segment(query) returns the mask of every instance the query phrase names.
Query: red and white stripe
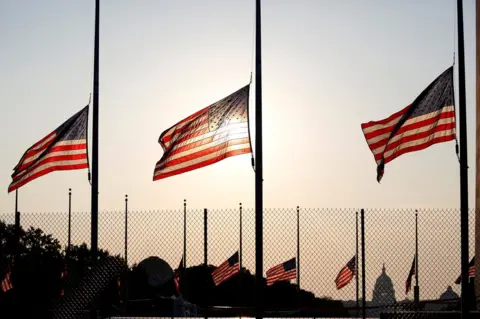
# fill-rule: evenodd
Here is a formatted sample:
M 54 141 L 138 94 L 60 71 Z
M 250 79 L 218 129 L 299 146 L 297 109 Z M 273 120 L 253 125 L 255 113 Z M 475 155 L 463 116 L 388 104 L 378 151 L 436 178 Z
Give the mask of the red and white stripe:
M 335 280 L 336 288 L 339 289 L 343 288 L 345 286 L 350 283 L 354 276 L 354 271 L 347 266 L 349 265 L 346 265 L 346 266 L 342 268 L 340 272 L 338 274 Z
M 411 106 L 411 104 L 404 109 L 381 121 L 373 121 L 362 124 L 362 129 L 369 147 L 374 155 L 377 165 L 381 163 L 382 157 L 385 164 L 389 162 L 403 154 L 424 149 L 434 144 L 456 139 L 456 130 L 454 106 L 446 106 L 437 111 L 410 118 L 405 122 L 390 140 L 391 133 L 396 125 L 404 114 Z
M 266 272 L 267 278 L 267 285 L 269 286 L 274 284 L 275 282 L 280 281 L 295 280 L 297 275 L 296 268 L 294 268 L 288 271 L 285 271 L 284 265 L 282 262 L 282 264 L 275 266 L 271 268 Z
M 37 178 L 54 171 L 81 169 L 88 168 L 87 143 L 86 139 L 62 141 L 56 143 L 50 148 L 46 154 L 42 154 L 51 144 L 55 137 L 55 133 L 48 136 L 41 141 L 30 148 L 25 154 L 15 168 L 15 172 L 12 176 L 13 180 L 8 189 L 8 193 Z
M 221 283 L 227 280 L 239 272 L 240 268 L 240 266 L 238 262 L 233 265 L 230 268 L 229 264 L 229 260 L 228 260 L 224 262 L 214 270 L 211 274 L 215 285 L 217 286 Z
M 13 288 L 13 285 L 10 278 L 11 274 L 11 270 L 9 269 L 6 274 L 4 278 L 1 283 L 1 288 L 3 292 L 7 292 L 9 290 Z
M 157 163 L 155 168 L 153 180 L 157 180 L 203 167 L 217 162 L 229 157 L 244 154 L 251 153 L 250 143 L 248 129 L 248 122 L 241 122 L 230 119 L 228 124 L 219 128 L 215 131 L 210 132 L 208 119 L 209 113 L 209 106 L 191 116 L 169 129 L 161 136 L 159 141 L 164 150 L 168 150 L 168 154 Z

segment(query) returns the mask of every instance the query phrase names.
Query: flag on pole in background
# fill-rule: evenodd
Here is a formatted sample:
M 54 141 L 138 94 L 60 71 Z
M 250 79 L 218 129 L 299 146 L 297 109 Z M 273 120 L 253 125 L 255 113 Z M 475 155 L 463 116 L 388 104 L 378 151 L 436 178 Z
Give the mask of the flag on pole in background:
M 468 270 L 469 277 L 475 277 L 475 255 L 471 260 L 468 266 L 469 267 Z M 461 273 L 460 276 L 456 279 L 455 284 L 460 284 L 461 282 Z
M 356 274 L 356 256 L 353 256 L 345 266 L 341 269 L 336 278 L 335 281 L 336 286 L 337 290 L 342 288 L 348 284 Z
M 267 285 L 272 285 L 276 282 L 281 281 L 287 281 L 291 280 L 296 279 L 297 274 L 296 265 L 296 258 L 293 258 L 283 263 L 270 268 L 266 273 L 267 277 Z
M 154 171 L 154 181 L 210 165 L 229 157 L 242 154 L 251 153 L 251 149 L 248 126 L 248 116 L 249 84 L 232 94 L 213 104 L 189 116 L 163 132 L 159 138 L 159 142 L 164 151 L 162 158 L 157 162 Z
M 13 284 L 11 280 L 11 276 L 12 264 L 11 261 L 8 265 L 6 273 L 1 283 L 1 289 L 3 292 L 7 292 L 9 290 L 13 288 Z
M 413 275 L 416 273 L 416 262 L 415 257 L 414 257 L 409 274 L 406 281 L 406 295 L 411 289 L 411 284 Z
M 67 264 L 65 263 L 61 272 L 61 286 L 62 284 L 60 295 L 62 296 L 66 295 L 65 294 L 66 278 L 68 274 L 67 268 Z
M 181 275 L 184 269 L 183 260 L 183 255 L 180 262 L 180 263 L 178 267 L 174 272 L 174 282 L 178 295 L 181 295 L 180 285 Z
M 43 138 L 28 149 L 15 167 L 12 176 L 12 181 L 8 188 L 8 192 L 13 191 L 35 179 L 51 172 L 59 170 L 72 170 L 88 168 L 87 143 L 88 115 L 89 106 L 87 105 L 55 130 Z
M 239 272 L 240 268 L 238 250 L 228 259 L 215 269 L 211 273 L 213 280 L 216 286 L 227 280 Z
M 434 144 L 454 140 L 456 136 L 455 114 L 454 107 L 453 70 L 452 65 L 432 82 L 415 100 L 411 105 L 383 120 L 370 122 L 361 124 L 362 130 L 368 145 L 374 156 L 377 166 L 377 180 L 379 183 L 383 176 L 385 164 L 405 153 L 422 150 Z

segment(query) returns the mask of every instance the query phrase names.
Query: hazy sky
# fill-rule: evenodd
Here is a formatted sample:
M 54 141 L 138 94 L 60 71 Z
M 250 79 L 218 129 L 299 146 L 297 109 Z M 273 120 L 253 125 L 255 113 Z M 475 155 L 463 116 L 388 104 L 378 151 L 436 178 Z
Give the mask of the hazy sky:
M 452 63 L 455 27 L 455 1 L 373 1 L 263 0 L 263 15 L 264 199 L 267 207 L 459 207 L 459 167 L 452 142 L 436 145 L 424 151 L 405 155 L 388 164 L 381 185 L 376 182 L 376 164 L 362 134 L 360 123 L 384 118 L 412 102 L 419 93 Z M 184 197 L 192 207 L 231 207 L 241 201 L 247 206 L 254 206 L 254 176 L 249 155 L 239 156 L 202 169 L 156 182 L 152 181 L 154 166 L 163 153 L 157 141 L 161 132 L 183 118 L 229 94 L 248 83 L 252 66 L 254 14 L 254 1 L 218 1 L 103 0 L 101 8 L 100 81 L 99 208 L 106 209 L 122 208 L 124 194 L 129 193 L 131 207 L 140 209 L 181 207 Z M 87 104 L 92 88 L 94 20 L 94 1 L 43 1 L 9 0 L 0 3 L 0 92 L 2 97 L 1 136 L 3 155 L 0 160 L 0 183 L 5 190 L 0 197 L 0 211 L 14 211 L 14 194 L 6 194 L 12 171 L 25 150 Z M 86 170 L 66 172 L 55 172 L 31 182 L 19 190 L 19 210 L 24 211 L 61 211 L 66 209 L 68 187 L 74 188 L 74 210 L 90 210 L 90 189 Z M 474 152 L 474 1 L 464 1 L 465 40 L 471 204 L 473 200 Z
M 454 0 L 357 1 L 283 0 L 263 0 L 262 4 L 264 152 L 264 207 L 300 207 L 459 208 L 459 167 L 453 142 L 438 144 L 420 152 L 406 154 L 387 164 L 382 184 L 376 182 L 376 164 L 361 132 L 360 123 L 385 118 L 409 104 L 440 74 L 453 63 L 456 7 Z M 241 201 L 247 207 L 254 207 L 254 176 L 249 155 L 237 156 L 208 167 L 158 181 L 152 182 L 155 163 L 162 157 L 162 148 L 157 142 L 159 135 L 176 122 L 248 84 L 253 64 L 254 1 L 212 0 L 102 0 L 100 32 L 100 103 L 99 210 L 121 210 L 125 193 L 129 195 L 131 208 L 135 210 L 162 209 L 181 209 L 185 197 L 190 208 L 236 208 Z M 14 193 L 6 194 L 13 168 L 27 148 L 46 135 L 87 104 L 92 89 L 94 24 L 94 1 L 29 0 L 2 0 L 0 4 L 0 55 L 1 133 L 0 183 L 5 189 L 0 194 L 0 213 L 14 213 Z M 23 212 L 59 212 L 68 210 L 68 187 L 73 189 L 73 210 L 86 212 L 90 210 L 90 189 L 86 170 L 52 173 L 35 180 L 19 189 L 19 210 Z M 474 0 L 464 1 L 464 13 L 469 160 L 470 204 L 474 204 L 475 142 L 475 63 Z M 328 280 L 351 258 L 352 236 L 329 271 Z M 411 246 L 397 269 L 396 289 L 402 290 L 411 260 Z M 267 256 L 265 268 L 293 257 L 291 252 Z M 369 280 L 376 278 L 385 260 L 377 256 Z M 234 251 L 229 246 L 211 262 L 220 263 Z M 393 236 L 397 229 L 386 221 L 392 229 L 370 236 Z M 343 232 L 343 217 L 337 220 L 339 231 L 330 233 L 333 237 Z M 456 263 L 449 271 L 448 278 L 457 275 Z M 439 283 L 439 288 L 432 293 L 437 296 L 447 284 Z M 180 259 L 175 254 L 169 262 L 176 265 Z M 381 238 L 375 243 L 388 251 Z M 452 236 L 439 236 L 448 241 Z M 458 81 L 455 67 L 456 93 Z M 251 95 L 252 112 L 255 106 Z

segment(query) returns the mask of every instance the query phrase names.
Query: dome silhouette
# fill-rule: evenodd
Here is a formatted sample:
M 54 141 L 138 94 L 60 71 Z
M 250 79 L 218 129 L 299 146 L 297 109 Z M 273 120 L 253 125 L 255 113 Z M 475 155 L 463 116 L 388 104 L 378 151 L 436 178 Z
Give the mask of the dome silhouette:
M 396 303 L 395 293 L 392 280 L 386 273 L 385 263 L 383 264 L 382 273 L 377 279 L 374 287 L 372 299 L 372 305 L 390 305 Z
M 451 286 L 448 286 L 446 291 L 442 293 L 439 299 L 443 300 L 448 299 L 455 299 L 459 298 L 459 295 L 455 292 L 453 290 Z

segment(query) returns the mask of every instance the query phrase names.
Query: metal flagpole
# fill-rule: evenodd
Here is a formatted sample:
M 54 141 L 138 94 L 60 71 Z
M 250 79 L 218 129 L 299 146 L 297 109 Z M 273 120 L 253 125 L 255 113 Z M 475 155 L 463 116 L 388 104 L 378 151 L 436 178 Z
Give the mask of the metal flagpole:
M 365 235 L 364 214 L 364 209 L 361 209 L 361 235 L 362 265 L 362 318 L 366 319 L 366 301 L 365 272 L 365 263 L 366 265 L 365 258 Z
M 208 266 L 208 260 L 207 255 L 208 257 L 208 223 L 207 210 L 205 207 L 204 212 L 204 265 L 206 269 Z
M 358 266 L 359 262 L 358 255 L 358 212 L 356 212 L 356 246 L 355 269 L 356 289 L 356 308 L 357 318 L 359 315 L 359 276 L 358 271 L 359 267 Z
M 300 210 L 298 205 L 297 207 L 297 288 L 300 289 L 300 239 L 299 220 L 299 214 Z
M 98 118 L 99 108 L 99 36 L 100 0 L 95 0 L 95 29 L 94 52 L 94 64 L 93 87 L 93 118 L 92 141 L 92 171 L 91 204 L 91 247 L 92 259 L 95 264 L 97 260 L 98 242 L 98 144 L 99 122 Z
M 476 0 L 476 33 L 475 37 L 476 45 L 476 183 L 475 181 L 476 189 L 475 212 L 475 255 L 477 260 L 480 260 L 480 43 L 479 39 L 480 35 L 480 1 Z M 477 275 L 474 279 L 476 296 L 480 296 L 480 277 Z M 475 273 L 480 273 L 480 262 L 475 263 Z M 480 298 L 476 298 L 476 303 L 477 309 L 480 309 Z
M 184 269 L 186 269 L 186 264 L 187 266 L 186 259 L 186 218 L 187 220 L 186 211 L 186 199 L 184 199 L 184 212 L 183 229 L 183 259 Z
M 460 235 L 461 245 L 461 310 L 462 318 L 467 318 L 469 306 L 468 303 L 468 282 L 469 278 L 468 273 L 469 255 L 468 220 L 468 184 L 467 139 L 466 105 L 465 84 L 465 65 L 464 50 L 463 17 L 463 5 L 462 0 L 457 0 L 458 58 L 459 90 L 459 106 L 460 150 L 460 194 L 461 198 L 460 202 L 461 214 L 461 233 Z
M 418 273 L 419 273 L 418 268 L 418 213 L 416 210 L 415 217 L 415 284 L 416 282 L 414 289 L 414 299 L 415 307 L 418 312 L 419 309 L 419 292 Z
M 15 243 L 16 247 L 15 252 L 15 263 L 19 264 L 18 263 L 18 261 L 20 254 L 20 213 L 18 209 L 18 189 L 16 189 L 15 192 Z
M 239 213 L 240 217 L 239 222 L 239 250 L 239 264 L 240 276 L 244 275 L 243 274 L 242 267 L 242 258 L 243 246 L 242 221 L 243 214 L 242 203 L 239 203 Z M 241 278 L 239 281 L 240 305 L 243 306 L 243 290 L 242 281 L 243 277 L 239 277 Z M 242 313 L 240 313 L 240 318 L 242 317 Z
M 256 53 L 255 60 L 255 128 L 256 135 L 255 152 L 255 249 L 256 253 L 255 264 L 255 280 L 256 318 L 261 319 L 263 316 L 263 231 L 263 155 L 262 115 L 262 79 L 261 56 L 261 0 L 256 0 L 256 44 L 255 49 Z
M 124 245 L 125 245 L 124 249 L 125 263 L 124 284 L 123 286 L 124 296 L 124 303 L 125 311 L 126 311 L 128 304 L 128 273 L 129 275 L 128 268 L 128 196 L 129 195 L 125 194 L 125 226 L 124 234 L 125 236 L 125 241 Z
M 239 225 L 239 260 L 240 272 L 242 268 L 242 254 L 243 244 L 242 239 L 243 241 L 242 234 L 242 213 L 243 215 L 242 207 L 242 203 L 240 203 L 239 206 L 239 212 L 240 216 Z
M 205 207 L 204 212 L 204 266 L 207 271 L 208 268 L 208 221 L 207 210 Z M 203 318 L 207 319 L 208 317 L 206 316 Z
M 124 228 L 125 226 L 124 234 L 125 238 L 124 239 L 124 249 L 125 263 L 128 267 L 128 196 L 126 193 L 125 198 L 125 219 L 124 224 L 125 222 Z
M 71 244 L 71 201 L 72 195 L 71 188 L 69 188 L 69 195 L 68 214 L 68 244 L 67 248 L 68 256 L 70 256 Z

